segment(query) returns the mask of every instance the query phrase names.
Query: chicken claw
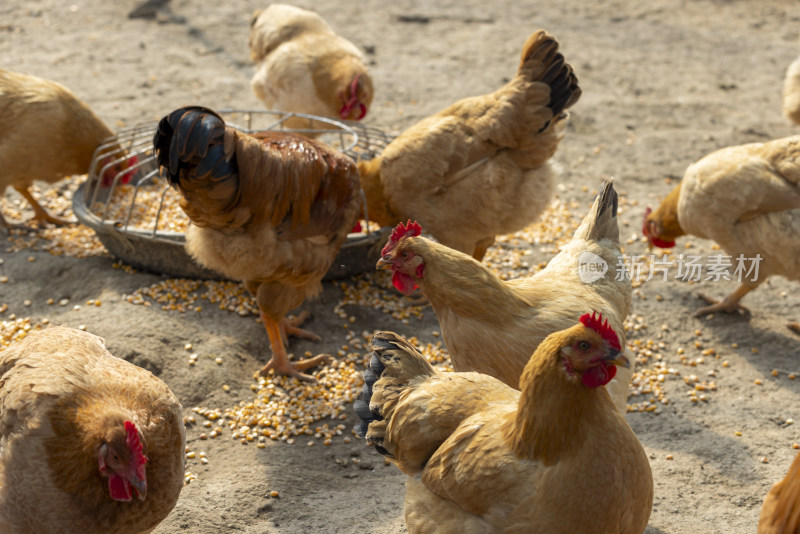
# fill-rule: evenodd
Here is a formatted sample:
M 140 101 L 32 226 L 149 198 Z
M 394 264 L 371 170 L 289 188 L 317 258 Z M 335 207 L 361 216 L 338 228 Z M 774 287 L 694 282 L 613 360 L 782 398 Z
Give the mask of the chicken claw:
M 286 342 L 289 335 L 291 335 L 295 337 L 317 341 L 321 340 L 320 336 L 298 327 L 300 327 L 304 321 L 310 317 L 310 312 L 304 311 L 296 317 L 288 317 L 283 319 L 280 324 L 282 339 Z
M 786 325 L 789 329 L 798 334 L 800 334 L 800 323 L 799 323 L 795 321 L 788 321 Z
M 328 361 L 333 357 L 329 354 L 319 354 L 318 356 L 295 362 L 291 362 L 286 358 L 279 358 L 273 357 L 259 372 L 259 376 L 268 376 L 271 369 L 277 374 L 298 378 L 300 380 L 311 382 L 315 382 L 318 380 L 313 376 L 302 372 L 302 371 Z
M 36 200 L 30 192 L 27 187 L 19 186 L 14 186 L 17 191 L 26 199 L 34 211 L 34 215 L 31 220 L 37 221 L 41 224 L 46 223 L 50 223 L 56 226 L 68 226 L 76 224 L 76 221 L 70 221 L 56 217 L 48 213 Z
M 731 294 L 721 301 L 713 298 L 703 293 L 698 293 L 699 297 L 712 305 L 700 308 L 695 312 L 695 316 L 699 317 L 705 315 L 716 312 L 721 312 L 730 313 L 737 312 L 741 314 L 749 313 L 749 309 L 739 303 L 740 297 L 736 297 L 736 293 Z

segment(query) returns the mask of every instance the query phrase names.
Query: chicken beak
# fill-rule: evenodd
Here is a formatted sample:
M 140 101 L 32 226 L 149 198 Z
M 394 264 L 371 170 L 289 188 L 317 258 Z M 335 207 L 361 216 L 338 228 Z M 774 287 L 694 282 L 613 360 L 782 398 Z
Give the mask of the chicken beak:
M 377 261 L 376 268 L 380 270 L 388 270 L 392 268 L 392 265 L 390 261 L 386 260 L 382 257 Z
M 630 368 L 630 362 L 626 356 L 621 352 L 615 349 L 610 349 L 608 356 L 604 360 L 606 363 L 615 365 L 619 367 Z
M 141 479 L 136 476 L 133 476 L 128 480 L 135 489 L 139 500 L 141 501 L 145 500 L 147 492 L 147 483 L 145 479 Z

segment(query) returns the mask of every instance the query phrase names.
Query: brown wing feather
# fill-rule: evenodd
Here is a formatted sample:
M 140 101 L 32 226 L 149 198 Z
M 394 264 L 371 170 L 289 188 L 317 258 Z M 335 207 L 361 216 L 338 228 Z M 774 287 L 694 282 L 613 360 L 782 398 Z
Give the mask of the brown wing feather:
M 253 136 L 262 146 L 261 153 L 256 156 L 237 152 L 244 199 L 250 197 L 261 205 L 250 208 L 256 213 L 266 213 L 267 205 L 272 204 L 270 219 L 282 240 L 297 239 L 319 235 L 334 234 L 344 225 L 352 225 L 354 221 L 345 221 L 346 206 L 352 202 L 359 188 L 359 183 L 355 164 L 349 158 L 330 149 L 321 143 L 301 136 L 277 132 L 262 132 Z M 262 175 L 275 176 L 281 179 L 269 180 L 268 188 L 260 189 Z M 253 170 L 262 171 L 261 176 Z

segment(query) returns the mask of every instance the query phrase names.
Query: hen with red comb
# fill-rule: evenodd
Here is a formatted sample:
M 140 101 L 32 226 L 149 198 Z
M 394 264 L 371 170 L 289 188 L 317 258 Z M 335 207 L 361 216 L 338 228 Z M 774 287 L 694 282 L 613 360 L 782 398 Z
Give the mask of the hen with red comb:
M 110 354 L 101 338 L 86 332 L 65 327 L 52 327 L 31 334 L 0 352 L 0 517 L 0 525 L 9 527 L 11 532 L 149 532 L 165 518 L 175 505 L 184 483 L 184 457 L 185 437 L 181 405 L 166 384 L 149 372 Z
M 474 533 L 641 534 L 647 526 L 653 502 L 653 482 L 649 459 L 622 413 L 616 410 L 605 386 L 619 370 L 629 368 L 631 362 L 612 345 L 614 331 L 599 314 L 586 314 L 580 322 L 573 318 L 565 329 L 552 332 L 528 356 L 516 390 L 486 374 L 471 372 L 445 372 L 433 366 L 414 346 L 393 332 L 376 332 L 371 342 L 373 353 L 364 377 L 364 389 L 353 407 L 358 418 L 354 432 L 409 475 L 404 499 L 406 528 L 410 534 L 467 532 Z M 496 361 L 500 346 L 480 354 L 485 360 Z
M 251 19 L 249 40 L 250 56 L 256 64 L 256 70 L 250 82 L 256 97 L 270 110 L 289 111 L 346 120 L 362 120 L 367 114 L 373 98 L 373 83 L 367 67 L 367 60 L 361 50 L 351 42 L 337 34 L 329 24 L 316 12 L 291 5 L 272 3 L 265 9 L 255 11 Z M 331 124 L 302 117 L 290 117 L 281 123 L 285 128 L 318 129 L 331 129 Z
M 41 224 L 67 225 L 71 222 L 50 214 L 36 199 L 30 189 L 35 181 L 54 183 L 68 176 L 88 173 L 95 151 L 114 134 L 97 114 L 71 91 L 59 83 L 34 76 L 0 69 L 0 106 L 3 122 L 2 141 L 0 145 L 0 194 L 8 187 L 13 187 L 30 205 L 34 213 L 33 219 Z M 27 222 L 10 224 L 0 212 L 0 228 L 28 228 Z M 124 163 L 113 168 L 116 172 L 127 167 Z
M 476 371 L 494 376 L 512 387 L 518 387 L 521 373 L 531 353 L 548 334 L 576 323 L 587 310 L 596 310 L 597 316 L 589 315 L 585 320 L 608 336 L 610 342 L 613 330 L 620 337 L 613 346 L 618 350 L 625 349 L 623 324 L 631 306 L 631 282 L 624 272 L 615 272 L 616 266 L 624 264 L 619 242 L 617 195 L 610 179 L 602 184 L 591 208 L 571 240 L 548 264 L 546 268 L 532 276 L 505 281 L 472 257 L 419 235 L 419 224 L 410 223 L 397 226 L 383 251 L 377 267 L 392 270 L 392 283 L 401 293 L 410 294 L 418 287 L 436 312 L 444 340 L 456 371 Z M 605 385 L 621 412 L 625 412 L 632 368 L 624 368 Z M 586 278 L 581 267 L 588 261 L 608 267 L 599 277 Z M 610 378 L 598 376 L 598 382 Z
M 739 286 L 721 300 L 704 293 L 696 294 L 709 304 L 696 310 L 696 316 L 719 312 L 745 313 L 749 310 L 740 304 L 741 299 L 774 274 L 800 282 L 800 134 L 764 142 L 730 146 L 714 151 L 688 166 L 680 182 L 668 193 L 655 210 L 645 212 L 644 233 L 651 245 L 672 247 L 677 238 L 687 235 L 715 241 L 726 253 L 718 258 L 729 258 L 728 279 L 737 279 Z M 797 328 L 797 322 L 787 322 L 788 328 Z

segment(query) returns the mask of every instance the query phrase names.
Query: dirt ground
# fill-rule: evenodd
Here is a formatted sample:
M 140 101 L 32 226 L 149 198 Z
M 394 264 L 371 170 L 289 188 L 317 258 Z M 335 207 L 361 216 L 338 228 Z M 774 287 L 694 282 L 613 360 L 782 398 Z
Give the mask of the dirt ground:
M 369 52 L 376 95 L 366 123 L 394 133 L 460 98 L 492 91 L 514 74 L 521 45 L 531 32 L 542 27 L 557 36 L 584 89 L 556 158 L 564 166 L 558 198 L 581 217 L 603 177 L 614 176 L 623 201 L 622 234 L 627 255 L 648 253 L 639 236 L 642 211 L 669 191 L 688 164 L 716 148 L 799 133 L 780 114 L 780 88 L 785 69 L 800 51 L 800 4 L 783 0 L 685 0 L 631 1 L 541 0 L 537 2 L 321 0 L 310 3 L 335 29 Z M 627 418 L 650 456 L 655 486 L 655 501 L 647 533 L 754 533 L 762 500 L 771 485 L 785 474 L 800 441 L 800 382 L 787 376 L 800 370 L 800 338 L 784 327 L 786 319 L 800 320 L 798 284 L 774 278 L 744 299 L 750 314 L 695 319 L 699 288 L 719 297 L 734 289 L 734 282 L 686 283 L 650 279 L 636 288 L 628 341 L 638 350 L 641 376 L 662 376 L 654 411 L 637 411 L 655 395 L 640 385 Z M 163 1 L 151 18 L 128 18 L 137 1 L 75 0 L 71 2 L 6 0 L 0 8 L 0 51 L 3 67 L 58 80 L 86 100 L 113 129 L 157 119 L 178 106 L 195 103 L 215 108 L 262 108 L 248 85 L 253 71 L 247 48 L 250 13 L 267 5 L 243 0 L 210 3 L 193 0 Z M 152 370 L 169 384 L 191 416 L 195 407 L 221 410 L 254 399 L 252 373 L 267 360 L 267 337 L 256 320 L 208 306 L 201 312 L 179 312 L 129 303 L 127 296 L 166 279 L 163 275 L 114 269 L 109 255 L 76 258 L 31 248 L 15 251 L 13 236 L 0 251 L 0 315 L 5 335 L 24 319 L 81 327 L 104 337 L 112 353 Z M 346 428 L 327 445 L 310 435 L 290 443 L 268 441 L 263 448 L 231 438 L 230 432 L 204 440 L 201 414 L 186 432 L 194 458 L 187 458 L 187 470 L 196 478 L 184 488 L 176 508 L 155 532 L 340 533 L 404 533 L 402 510 L 404 475 L 350 435 L 352 414 L 344 421 L 318 421 Z M 438 325 L 430 307 L 404 318 L 364 305 L 344 303 L 341 285 L 358 286 L 359 280 L 328 282 L 320 298 L 302 305 L 314 315 L 307 327 L 324 336 L 321 342 L 292 340 L 291 351 L 335 352 L 362 333 L 386 328 L 435 344 Z M 678 242 L 687 254 L 717 254 L 709 242 L 691 238 Z M 530 245 L 530 266 L 548 260 L 557 250 L 546 242 Z M 195 366 L 187 365 L 187 352 L 200 354 Z M 339 309 L 355 321 L 343 321 Z

